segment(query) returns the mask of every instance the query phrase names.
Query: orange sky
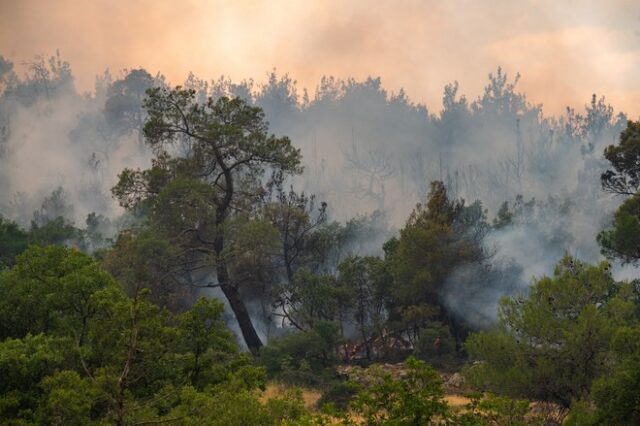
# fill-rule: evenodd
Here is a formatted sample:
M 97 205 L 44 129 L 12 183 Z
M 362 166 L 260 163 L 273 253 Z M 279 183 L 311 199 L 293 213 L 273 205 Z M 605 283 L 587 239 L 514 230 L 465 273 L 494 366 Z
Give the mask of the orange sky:
M 95 76 L 108 68 L 116 73 L 120 69 L 142 66 L 152 72 L 161 71 L 173 83 L 181 83 L 190 70 L 202 78 L 213 78 L 224 74 L 234 79 L 253 78 L 260 82 L 272 68 L 289 73 L 301 84 L 313 90 L 322 75 L 362 79 L 369 75 L 380 76 L 385 87 L 395 91 L 403 86 L 412 99 L 425 103 L 433 110 L 439 109 L 443 86 L 454 80 L 459 80 L 462 92 L 474 99 L 480 93 L 489 73 L 501 65 L 509 73 L 522 72 L 521 88 L 526 91 L 531 101 L 543 103 L 547 114 L 561 112 L 566 105 L 580 107 L 588 101 L 592 93 L 604 94 L 617 110 L 628 111 L 634 118 L 640 114 L 640 2 L 636 0 L 324 0 L 313 1 L 293 0 L 183 0 L 179 1 L 159 0 L 0 0 L 0 53 L 18 64 L 38 54 L 52 54 L 58 47 L 64 59 L 70 60 L 80 89 L 91 90 Z

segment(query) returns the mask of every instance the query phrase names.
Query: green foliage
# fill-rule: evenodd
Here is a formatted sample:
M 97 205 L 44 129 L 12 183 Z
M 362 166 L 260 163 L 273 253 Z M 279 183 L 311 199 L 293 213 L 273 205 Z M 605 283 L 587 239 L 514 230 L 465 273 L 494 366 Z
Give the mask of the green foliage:
M 509 210 L 508 202 L 505 201 L 501 206 L 497 213 L 496 217 L 493 221 L 493 227 L 496 229 L 501 229 L 510 225 L 513 219 L 514 213 Z
M 171 235 L 179 234 L 183 230 L 191 227 L 195 224 L 200 224 L 204 227 L 213 225 L 216 211 L 214 200 L 216 195 L 215 189 L 206 183 L 193 178 L 180 176 L 175 178 L 162 187 L 153 205 L 152 215 L 158 226 L 162 228 L 166 234 Z
M 260 361 L 266 368 L 269 374 L 273 375 L 284 381 L 308 385 L 317 384 L 322 378 L 322 372 L 328 367 L 332 366 L 336 360 L 336 350 L 340 342 L 337 325 L 329 322 L 319 322 L 312 330 L 292 333 L 282 337 L 273 339 L 261 350 Z
M 346 411 L 349 407 L 351 402 L 360 390 L 361 387 L 356 383 L 348 381 L 338 381 L 331 384 L 329 388 L 324 391 L 321 398 L 318 402 L 319 406 L 329 405 L 333 408 L 340 411 Z
M 187 426 L 205 425 L 212 426 L 242 426 L 246 425 L 267 426 L 274 424 L 267 410 L 260 402 L 255 392 L 244 389 L 238 389 L 234 387 L 213 389 L 207 392 L 199 392 L 195 389 L 187 386 L 181 389 L 174 408 L 165 416 L 166 420 L 179 419 L 179 424 Z
M 611 258 L 618 258 L 624 263 L 634 263 L 640 261 L 640 246 L 638 242 L 640 235 L 640 196 L 638 192 L 640 188 L 640 122 L 628 121 L 626 129 L 620 134 L 620 143 L 616 145 L 610 145 L 605 149 L 604 156 L 611 164 L 614 170 L 607 170 L 601 177 L 602 185 L 604 189 L 614 193 L 630 196 L 617 210 L 611 228 L 603 230 L 597 237 L 603 254 Z
M 589 426 L 598 424 L 595 408 L 591 402 L 587 400 L 582 400 L 573 402 L 569 413 L 564 420 L 563 425 L 570 426 Z
M 530 408 L 530 402 L 526 400 L 515 400 L 508 397 L 491 394 L 482 394 L 477 392 L 466 395 L 472 400 L 457 417 L 454 423 L 463 426 L 487 426 L 491 425 L 510 426 L 529 426 L 546 424 L 544 418 L 540 415 L 532 414 Z
M 6 219 L 0 216 L 0 269 L 14 265 L 16 256 L 26 249 L 28 242 L 28 234 L 24 231 L 14 222 Z
M 293 388 L 278 396 L 268 400 L 266 404 L 266 408 L 269 413 L 269 416 L 273 419 L 275 424 L 284 424 L 294 422 L 308 414 L 306 408 L 305 408 L 301 389 Z
M 624 201 L 622 205 L 616 211 L 611 229 L 604 230 L 598 234 L 597 238 L 604 255 L 611 258 L 618 258 L 625 263 L 634 263 L 640 261 L 640 195 L 636 194 Z
M 125 134 L 134 130 L 141 131 L 144 123 L 144 119 L 145 115 L 142 106 L 146 91 L 158 83 L 145 69 L 138 69 L 131 70 L 121 79 L 116 81 L 110 86 L 108 96 L 104 106 L 104 114 L 107 122 L 117 134 Z
M 96 390 L 88 380 L 81 378 L 77 372 L 68 370 L 63 370 L 43 379 L 41 386 L 44 391 L 44 393 L 38 415 L 39 421 L 46 424 L 57 425 L 85 425 L 91 422 L 91 410 L 96 400 Z
M 357 396 L 352 404 L 353 412 L 364 419 L 363 425 L 369 426 L 396 425 L 401 425 L 446 424 L 450 414 L 449 408 L 444 398 L 444 393 L 441 380 L 437 372 L 423 362 L 410 357 L 406 362 L 407 373 L 402 379 L 395 379 L 388 373 L 375 369 L 371 370 L 373 384 L 367 387 Z
M 77 241 L 80 235 L 78 230 L 62 216 L 58 216 L 39 225 L 34 221 L 29 232 L 29 243 L 45 246 L 48 245 L 62 245 L 75 242 Z
M 415 346 L 414 355 L 419 358 L 439 367 L 442 367 L 453 361 L 456 351 L 456 347 L 455 340 L 451 334 L 450 328 L 436 321 L 430 323 L 420 331 L 420 338 Z
M 609 272 L 609 266 L 605 261 L 597 266 L 590 266 L 566 256 L 558 265 L 553 276 L 534 281 L 528 295 L 502 300 L 499 310 L 499 327 L 494 330 L 481 332 L 470 336 L 466 343 L 466 347 L 475 363 L 467 369 L 466 374 L 470 381 L 480 388 L 512 396 L 554 402 L 569 408 L 573 400 L 582 399 L 588 395 L 592 382 L 606 371 L 606 361 L 611 337 L 616 329 L 633 319 L 634 307 L 629 285 L 615 283 Z
M 253 218 L 246 214 L 241 214 L 229 219 L 222 229 L 227 243 L 225 248 L 220 254 L 218 259 L 227 263 L 230 274 L 243 282 L 242 289 L 242 295 L 247 299 L 252 299 L 267 302 L 273 292 L 279 277 L 275 272 L 279 264 L 274 254 L 279 251 L 278 238 L 278 232 L 272 224 L 265 220 Z
M 149 292 L 149 300 L 159 306 L 168 308 L 174 311 L 184 311 L 193 299 L 190 288 L 185 284 L 174 279 L 171 273 L 172 267 L 170 260 L 175 254 L 175 249 L 168 240 L 158 233 L 148 230 L 121 232 L 112 248 L 104 255 L 103 266 L 108 271 L 123 285 L 127 294 L 133 296 L 146 288 Z
M 623 327 L 617 330 L 613 339 L 612 345 L 615 363 L 611 373 L 602 377 L 593 384 L 592 395 L 597 407 L 596 414 L 600 424 L 632 425 L 640 423 L 640 401 L 638 397 L 638 389 L 640 389 L 640 327 Z
M 83 238 L 81 231 L 75 228 L 68 218 L 73 214 L 73 206 L 67 203 L 67 199 L 63 187 L 59 187 L 44 199 L 40 208 L 33 213 L 33 218 L 29 235 L 29 243 L 36 244 L 44 246 L 54 244 L 61 245 L 75 243 L 81 243 Z
M 325 229 L 326 213 L 327 204 L 323 202 L 317 206 L 315 196 L 307 196 L 304 192 L 296 193 L 292 186 L 288 192 L 283 187 L 283 183 L 279 178 L 272 183 L 271 193 L 271 200 L 264 205 L 261 214 L 279 232 L 280 252 L 279 257 L 284 265 L 286 279 L 291 283 L 294 273 L 303 265 L 312 265 L 316 267 L 322 262 L 324 248 L 320 236 Z
M 0 419 L 22 418 L 29 421 L 33 419 L 42 393 L 38 386 L 42 379 L 51 374 L 69 362 L 71 345 L 68 339 L 59 338 L 46 336 L 42 334 L 34 335 L 29 334 L 20 339 L 7 338 L 0 342 L 0 387 Z
M 156 153 L 149 170 L 124 170 L 112 192 L 124 208 L 148 211 L 152 229 L 171 241 L 177 252 L 170 260 L 174 267 L 171 272 L 177 280 L 200 286 L 219 286 L 229 301 L 246 344 L 255 355 L 262 344 L 246 308 L 243 295 L 255 293 L 257 286 L 246 291 L 245 287 L 257 282 L 251 274 L 247 277 L 241 272 L 254 270 L 255 262 L 247 268 L 247 251 L 263 246 L 242 245 L 255 230 L 276 235 L 275 230 L 251 222 L 241 227 L 233 226 L 253 218 L 268 189 L 288 175 L 301 172 L 300 153 L 285 136 L 280 138 L 268 134 L 268 126 L 261 109 L 239 98 L 232 99 L 225 97 L 200 102 L 194 90 L 186 90 L 179 87 L 173 90 L 162 87 L 148 89 L 144 106 L 148 114 L 144 126 L 145 141 Z M 194 271 L 215 271 L 217 283 L 192 282 Z
M 604 156 L 611 164 L 614 170 L 607 170 L 601 177 L 603 188 L 611 192 L 624 195 L 635 195 L 640 189 L 640 168 L 638 160 L 640 159 L 640 122 L 628 121 L 626 129 L 621 133 L 619 145 L 611 145 L 606 148 L 604 152 Z
M 396 328 L 407 330 L 408 337 L 414 342 L 419 340 L 420 330 L 435 320 L 452 327 L 453 335 L 458 343 L 462 338 L 461 327 L 446 311 L 440 298 L 441 291 L 447 279 L 455 268 L 467 263 L 479 262 L 484 259 L 482 241 L 487 229 L 484 212 L 479 202 L 466 207 L 463 201 L 450 200 L 442 182 L 433 182 L 428 201 L 426 206 L 418 205 L 409 218 L 397 241 L 392 240 L 385 247 L 386 257 L 393 280 L 391 291 L 393 295 L 393 305 L 390 316 Z
M 81 341 L 86 333 L 87 321 L 95 314 L 97 307 L 91 295 L 98 290 L 108 288 L 118 288 L 110 276 L 102 270 L 94 259 L 76 250 L 59 246 L 44 247 L 32 246 L 16 258 L 16 267 L 0 274 L 0 337 L 22 337 L 28 333 L 36 334 L 42 332 L 63 335 L 76 334 Z
M 346 313 L 349 306 L 350 298 L 349 290 L 342 285 L 333 275 L 325 274 L 315 274 L 307 268 L 301 268 L 295 274 L 288 290 L 287 318 L 298 328 L 303 330 L 312 328 L 321 321 L 339 321 Z
M 169 422 L 181 425 L 194 425 L 223 426 L 232 425 L 243 426 L 247 425 L 272 426 L 288 424 L 296 426 L 303 416 L 308 414 L 303 404 L 301 392 L 294 389 L 264 402 L 260 401 L 258 393 L 253 390 L 237 386 L 232 383 L 212 387 L 204 391 L 199 391 L 189 386 L 182 387 L 172 399 L 172 408 L 162 417 L 157 422 Z
M 366 360 L 371 360 L 373 353 L 372 340 L 374 336 L 383 337 L 387 314 L 389 288 L 389 278 L 384 263 L 381 259 L 374 257 L 349 256 L 338 265 L 339 281 L 346 294 L 347 299 L 342 301 L 349 307 L 349 315 L 356 327 L 359 340 L 363 342 Z
M 82 231 L 83 237 L 83 250 L 93 253 L 95 257 L 97 251 L 107 249 L 112 243 L 111 239 L 104 236 L 112 229 L 112 224 L 110 220 L 102 215 L 99 215 L 94 212 L 88 214 L 85 220 L 86 228 Z
M 3 334 L 0 346 L 0 416 L 12 424 L 88 424 L 95 421 L 122 425 L 144 420 L 159 420 L 183 403 L 171 396 L 190 388 L 197 394 L 233 387 L 234 391 L 226 392 L 229 406 L 238 412 L 246 401 L 259 407 L 258 419 L 268 410 L 257 400 L 256 390 L 264 386 L 266 372 L 254 366 L 250 357 L 240 354 L 231 334 L 222 323 L 223 306 L 220 302 L 203 299 L 196 302 L 191 310 L 175 316 L 146 300 L 148 291 L 142 290 L 130 299 L 94 259 L 73 249 L 57 246 L 32 246 L 17 257 L 16 266 L 0 273 L 0 315 Z M 279 412 L 285 417 L 295 410 L 284 403 Z M 213 400 L 224 400 L 222 393 Z
M 236 346 L 230 333 L 222 322 L 223 306 L 219 301 L 200 298 L 191 309 L 179 317 L 179 337 L 180 341 L 179 348 L 188 353 L 186 367 L 185 376 L 190 378 L 191 384 L 202 389 L 206 384 L 216 383 L 225 379 L 225 370 L 231 362 L 239 362 L 234 359 Z

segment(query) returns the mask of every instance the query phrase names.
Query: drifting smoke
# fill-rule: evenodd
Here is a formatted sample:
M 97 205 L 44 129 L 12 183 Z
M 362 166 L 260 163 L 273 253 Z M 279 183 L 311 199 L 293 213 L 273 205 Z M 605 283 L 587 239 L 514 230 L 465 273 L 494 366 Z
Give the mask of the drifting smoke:
M 71 206 L 63 215 L 72 222 L 81 225 L 92 211 L 112 218 L 122 213 L 113 201 L 109 191 L 116 182 L 118 173 L 125 167 L 137 167 L 146 165 L 151 157 L 150 153 L 141 147 L 133 132 L 118 132 L 113 124 L 109 124 L 105 108 L 108 93 L 107 86 L 113 87 L 109 74 L 97 80 L 95 93 L 81 95 L 75 92 L 70 66 L 58 57 L 53 57 L 46 61 L 39 57 L 32 63 L 28 74 L 20 80 L 11 69 L 11 63 L 0 57 L 4 72 L 0 72 L 0 88 L 2 95 L 0 102 L 0 125 L 2 129 L 0 171 L 0 213 L 28 227 L 35 211 L 39 208 L 47 196 L 59 188 L 63 189 L 58 197 L 64 197 Z
M 240 96 L 263 108 L 273 133 L 289 136 L 304 156 L 305 173 L 293 181 L 295 187 L 328 202 L 330 219 L 344 221 L 360 214 L 380 212 L 378 218 L 387 218 L 392 228 L 399 229 L 416 203 L 425 199 L 431 180 L 443 180 L 450 194 L 470 201 L 481 200 L 491 220 L 506 200 L 513 219 L 487 235 L 485 243 L 494 256 L 487 265 L 461 268 L 449 278 L 443 298 L 451 308 L 479 327 L 494 321 L 497 302 L 502 296 L 524 291 L 533 276 L 547 275 L 565 252 L 592 262 L 600 258 L 594 235 L 606 224 L 617 203 L 600 190 L 599 175 L 607 167 L 602 158 L 603 147 L 615 142 L 627 119 L 595 96 L 580 113 L 570 109 L 561 117 L 544 117 L 541 105 L 531 105 L 517 87 L 519 76 L 511 78 L 499 70 L 489 78 L 484 94 L 472 101 L 459 94 L 457 82 L 444 87 L 442 110 L 435 112 L 411 101 L 403 92 L 387 93 L 378 78 L 361 81 L 323 78 L 312 96 L 288 76 L 272 73 L 262 85 L 252 81 L 234 82 L 224 78 L 209 81 L 190 76 L 183 86 L 194 89 L 201 99 L 225 95 Z M 153 77 L 143 70 L 125 71 L 115 79 L 108 74 L 98 77 L 94 93 L 80 95 L 75 91 L 70 67 L 56 56 L 48 62 L 38 58 L 25 77 L 16 76 L 9 61 L 0 57 L 0 148 L 0 213 L 27 227 L 47 196 L 60 187 L 73 208 L 64 212 L 68 219 L 80 225 L 92 211 L 115 220 L 123 213 L 109 194 L 119 172 L 126 167 L 148 167 L 151 154 L 141 141 L 143 92 L 150 86 L 166 84 L 161 76 Z M 390 236 L 386 232 L 354 240 L 350 253 L 381 254 L 382 242 Z M 477 290 L 474 295 L 460 291 L 471 283 Z

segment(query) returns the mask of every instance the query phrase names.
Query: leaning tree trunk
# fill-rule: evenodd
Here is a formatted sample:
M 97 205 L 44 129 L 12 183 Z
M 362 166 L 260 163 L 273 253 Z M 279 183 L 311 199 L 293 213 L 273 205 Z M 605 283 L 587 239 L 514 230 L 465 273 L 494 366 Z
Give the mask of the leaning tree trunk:
M 219 261 L 216 267 L 216 271 L 218 283 L 222 291 L 227 299 L 232 310 L 236 318 L 244 340 L 248 348 L 253 355 L 257 355 L 263 344 L 258 335 L 252 322 L 251 317 L 236 287 L 230 283 L 229 276 L 226 265 L 224 261 Z M 220 259 L 224 243 L 222 237 L 218 237 L 215 242 L 215 249 L 218 259 Z
M 246 307 L 239 294 L 237 289 L 232 285 L 226 285 L 222 284 L 220 288 L 229 302 L 231 308 L 234 313 L 246 344 L 253 355 L 258 355 L 259 350 L 263 345 L 254 327 L 250 316 Z

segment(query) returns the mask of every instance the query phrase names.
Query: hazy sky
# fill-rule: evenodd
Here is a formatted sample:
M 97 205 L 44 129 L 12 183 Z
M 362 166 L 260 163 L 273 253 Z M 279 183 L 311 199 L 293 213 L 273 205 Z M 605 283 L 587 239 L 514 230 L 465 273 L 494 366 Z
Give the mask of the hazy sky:
M 211 78 L 224 74 L 236 80 L 250 77 L 260 82 L 271 68 L 290 73 L 300 84 L 313 90 L 323 74 L 362 79 L 369 75 L 381 77 L 385 87 L 395 91 L 403 86 L 412 99 L 425 103 L 433 110 L 439 109 L 443 86 L 454 79 L 460 82 L 462 92 L 474 98 L 480 93 L 489 73 L 501 65 L 508 73 L 522 72 L 521 86 L 532 101 L 544 103 L 546 113 L 561 111 L 567 105 L 580 107 L 589 100 L 591 93 L 604 94 L 617 110 L 625 110 L 636 118 L 640 113 L 640 0 L 391 0 L 387 1 L 341 0 L 234 0 L 230 1 L 178 0 L 0 0 L 0 53 L 18 63 L 29 60 L 36 54 L 52 54 L 58 47 L 63 57 L 71 62 L 78 86 L 84 90 L 92 89 L 95 75 L 108 68 L 115 73 L 123 68 L 144 67 L 153 73 L 160 70 L 173 83 L 181 83 L 190 70 L 200 77 Z

